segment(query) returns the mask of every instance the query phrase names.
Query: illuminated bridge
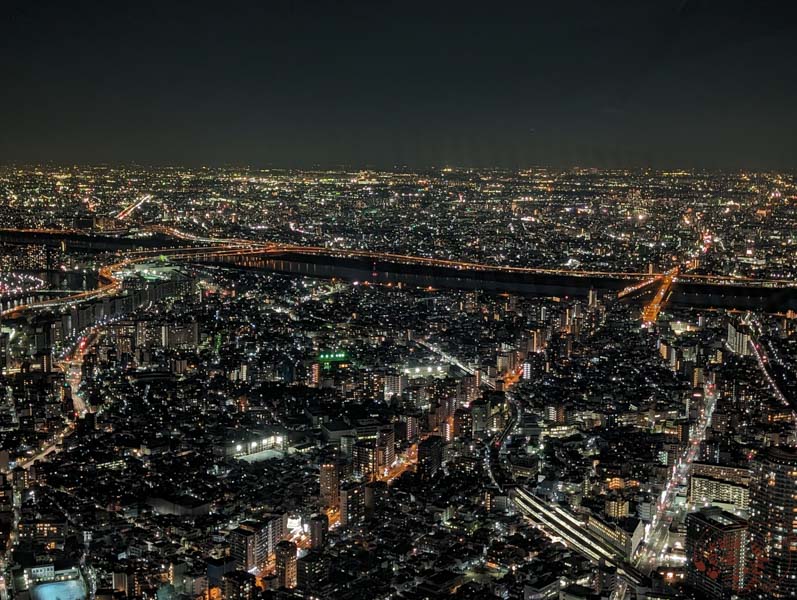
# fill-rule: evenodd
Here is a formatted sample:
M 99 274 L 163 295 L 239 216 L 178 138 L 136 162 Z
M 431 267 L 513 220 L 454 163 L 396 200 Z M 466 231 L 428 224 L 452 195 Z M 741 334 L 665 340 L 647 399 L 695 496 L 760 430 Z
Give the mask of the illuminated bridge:
M 95 250 L 124 252 L 124 261 L 103 269 L 101 289 L 76 296 L 47 301 L 46 306 L 52 307 L 111 294 L 119 288 L 112 274 L 115 267 L 133 262 L 142 262 L 162 255 L 173 261 L 240 268 L 380 284 L 400 284 L 429 288 L 479 289 L 494 292 L 509 292 L 523 295 L 565 297 L 586 297 L 591 290 L 615 295 L 620 299 L 632 301 L 654 294 L 648 316 L 658 312 L 664 304 L 686 307 L 756 310 L 782 313 L 797 309 L 797 283 L 752 280 L 740 278 L 681 275 L 676 270 L 657 275 L 633 273 L 511 267 L 348 249 L 339 249 L 259 242 L 250 240 L 208 238 L 161 226 L 152 226 L 141 238 L 86 235 L 80 232 L 37 230 L 0 230 L 0 244 L 66 244 L 71 247 Z M 13 316 L 34 305 L 14 310 Z
M 276 245 L 266 249 L 239 250 L 232 252 L 215 252 L 196 256 L 197 262 L 326 278 L 337 278 L 353 281 L 366 281 L 379 284 L 402 284 L 421 287 L 471 289 L 545 296 L 587 296 L 590 289 L 616 293 L 640 277 L 638 274 L 581 272 L 503 267 L 416 257 L 355 251 L 282 245 Z
M 54 247 L 63 247 L 69 250 L 76 250 L 92 252 L 111 252 L 147 248 L 152 249 L 185 245 L 186 242 L 159 230 L 148 230 L 124 236 L 95 235 L 80 231 L 72 230 L 26 229 L 0 229 L 0 245 L 36 245 Z
M 506 267 L 377 253 L 284 245 L 273 245 L 265 249 L 239 249 L 227 252 L 212 252 L 195 258 L 200 262 L 318 277 L 336 277 L 346 280 L 398 284 L 436 288 L 476 289 L 541 296 L 584 297 L 593 289 L 601 293 L 612 293 L 631 302 L 655 291 L 654 302 L 656 316 L 664 304 L 686 307 L 762 310 L 766 312 L 784 312 L 797 309 L 797 286 L 783 283 L 727 278 L 711 278 L 688 275 L 676 276 L 674 272 L 652 277 L 646 274 L 630 273 L 592 272 Z

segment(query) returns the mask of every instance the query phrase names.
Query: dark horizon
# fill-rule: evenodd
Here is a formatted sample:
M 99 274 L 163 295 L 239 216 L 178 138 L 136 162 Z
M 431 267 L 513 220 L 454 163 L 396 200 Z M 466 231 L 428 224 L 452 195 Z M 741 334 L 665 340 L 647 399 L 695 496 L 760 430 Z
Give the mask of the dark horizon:
M 103 168 L 114 169 L 137 168 L 141 169 L 232 170 L 238 169 L 255 171 L 338 172 L 370 171 L 384 173 L 437 173 L 444 170 L 450 169 L 456 172 L 471 171 L 479 172 L 498 171 L 513 173 L 530 170 L 561 172 L 583 171 L 636 173 L 643 172 L 661 173 L 682 171 L 697 175 L 747 174 L 758 175 L 772 174 L 785 175 L 797 175 L 797 168 L 787 168 L 781 169 L 767 168 L 721 167 L 691 167 L 684 165 L 660 166 L 624 166 L 620 165 L 598 166 L 584 164 L 556 165 L 532 164 L 515 166 L 493 165 L 465 165 L 447 164 L 414 166 L 406 165 L 357 165 L 351 164 L 290 166 L 274 164 L 248 164 L 244 163 L 228 164 L 145 163 L 140 161 L 98 162 L 88 162 L 74 163 L 50 160 L 38 162 L 4 161 L 0 162 L 0 168 L 32 169 L 36 168 L 55 169 L 98 169 Z
M 777 2 L 679 0 L 658 2 L 567 3 L 490 7 L 475 3 L 367 3 L 354 1 L 257 4 L 233 1 L 220 10 L 210 3 L 161 6 L 157 3 L 114 6 L 98 3 L 13 3 L 0 24 L 0 64 L 6 85 L 0 100 L 0 163 L 128 164 L 185 166 L 264 165 L 256 168 L 431 168 L 623 168 L 792 171 L 797 163 L 797 83 L 791 75 L 797 60 L 795 11 L 792 4 Z

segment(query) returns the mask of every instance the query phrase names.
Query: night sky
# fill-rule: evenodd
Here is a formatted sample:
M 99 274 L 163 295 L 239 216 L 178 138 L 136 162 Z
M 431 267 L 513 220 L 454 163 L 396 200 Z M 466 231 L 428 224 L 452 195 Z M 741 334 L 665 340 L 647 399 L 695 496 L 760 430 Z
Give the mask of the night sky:
M 543 166 L 751 168 L 796 170 L 797 164 L 797 10 L 793 1 L 741 0 L 488 2 L 340 1 L 93 2 L 5 0 L 0 13 L 0 162 L 121 163 L 203 165 L 249 165 L 258 167 L 365 166 Z

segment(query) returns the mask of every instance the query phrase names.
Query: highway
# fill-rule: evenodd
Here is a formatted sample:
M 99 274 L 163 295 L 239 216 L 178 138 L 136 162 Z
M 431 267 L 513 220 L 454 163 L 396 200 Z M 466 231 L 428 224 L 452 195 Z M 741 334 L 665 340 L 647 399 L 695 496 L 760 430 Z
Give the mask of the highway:
M 122 282 L 116 275 L 118 271 L 136 264 L 144 263 L 152 260 L 163 254 L 164 250 L 158 250 L 137 252 L 118 262 L 101 267 L 98 272 L 99 286 L 92 290 L 84 291 L 74 294 L 18 306 L 0 312 L 0 318 L 16 318 L 27 312 L 49 308 L 58 308 L 104 297 L 114 295 L 120 291 Z M 176 249 L 168 255 L 172 261 L 190 261 L 200 255 L 212 254 L 216 256 L 222 256 L 241 251 L 237 248 L 220 248 L 216 247 L 209 249 L 205 248 L 197 249 Z
M 158 233 L 184 241 L 213 245 L 212 251 L 236 250 L 242 254 L 255 255 L 264 252 L 296 252 L 308 255 L 321 255 L 331 257 L 362 258 L 377 263 L 381 261 L 432 267 L 441 267 L 459 270 L 496 272 L 500 273 L 625 279 L 635 282 L 619 292 L 624 295 L 629 295 L 655 283 L 662 278 L 661 274 L 652 276 L 648 273 L 617 271 L 590 271 L 553 268 L 520 267 L 478 263 L 467 261 L 407 255 L 346 248 L 321 247 L 238 238 L 201 236 L 169 226 L 156 224 L 142 226 L 147 231 Z M 673 280 L 702 282 L 710 284 L 791 288 L 797 287 L 797 282 L 782 280 L 761 280 L 745 277 L 725 275 L 680 275 L 674 268 Z M 19 236 L 32 235 L 57 237 L 67 235 L 84 235 L 81 231 L 42 229 L 0 229 L 0 233 Z M 145 202 L 151 199 L 151 195 L 146 195 L 121 211 L 118 216 L 126 217 Z M 170 248 L 148 250 L 146 254 L 153 256 Z M 107 237 L 110 242 L 119 238 Z
M 17 306 L 0 312 L 0 318 L 13 318 L 18 317 L 27 312 L 44 308 L 56 308 L 116 294 L 121 288 L 121 281 L 115 276 L 115 272 L 133 262 L 143 262 L 144 259 L 127 259 L 120 262 L 101 267 L 98 272 L 99 286 L 95 289 L 61 297 Z

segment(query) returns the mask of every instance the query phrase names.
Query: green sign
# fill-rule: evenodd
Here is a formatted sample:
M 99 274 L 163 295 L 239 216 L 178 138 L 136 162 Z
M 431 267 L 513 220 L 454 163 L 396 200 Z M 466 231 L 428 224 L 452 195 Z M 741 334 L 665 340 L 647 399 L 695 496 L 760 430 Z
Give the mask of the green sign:
M 331 352 L 323 352 L 319 354 L 318 358 L 319 362 L 345 362 L 349 360 L 348 352 L 342 351 L 333 351 Z

